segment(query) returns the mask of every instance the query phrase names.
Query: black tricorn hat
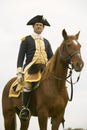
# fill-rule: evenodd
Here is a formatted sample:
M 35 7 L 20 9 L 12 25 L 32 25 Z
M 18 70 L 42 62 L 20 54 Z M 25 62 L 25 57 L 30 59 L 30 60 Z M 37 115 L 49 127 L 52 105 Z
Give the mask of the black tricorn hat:
M 38 15 L 34 17 L 30 20 L 29 21 L 27 24 L 28 25 L 34 25 L 36 23 L 42 23 L 43 25 L 50 26 L 50 25 L 47 20 L 42 16 L 44 15 Z

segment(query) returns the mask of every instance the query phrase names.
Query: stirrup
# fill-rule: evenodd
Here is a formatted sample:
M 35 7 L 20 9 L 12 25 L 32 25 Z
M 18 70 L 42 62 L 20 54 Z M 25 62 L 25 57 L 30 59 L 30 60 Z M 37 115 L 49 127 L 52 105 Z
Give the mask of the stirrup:
M 26 107 L 23 107 L 21 111 L 20 110 L 19 118 L 23 120 L 28 120 L 31 114 L 30 110 Z

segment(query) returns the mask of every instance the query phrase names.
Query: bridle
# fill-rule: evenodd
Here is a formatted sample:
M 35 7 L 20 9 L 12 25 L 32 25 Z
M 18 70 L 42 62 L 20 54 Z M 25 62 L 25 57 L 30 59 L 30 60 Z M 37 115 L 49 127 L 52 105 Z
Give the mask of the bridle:
M 70 62 L 73 56 L 77 55 L 81 55 L 79 50 L 77 50 L 73 52 L 70 54 L 68 52 L 65 44 L 63 44 L 62 51 L 60 48 L 59 53 L 59 54 L 62 60 L 66 62 L 68 64 L 70 64 Z M 64 50 L 65 52 L 66 50 L 67 56 L 63 55 Z
M 70 71 L 69 70 L 69 75 L 65 77 L 58 77 L 54 75 L 51 76 L 57 80 L 65 80 L 69 83 L 71 84 L 71 95 L 69 101 L 72 101 L 73 95 L 73 85 L 77 83 L 79 81 L 80 77 L 80 73 L 79 72 L 79 76 L 78 76 L 76 81 L 73 83 L 72 78 L 73 66 L 72 68 L 71 62 L 72 57 L 76 55 L 80 55 L 80 54 L 79 50 L 72 52 L 74 53 L 69 54 L 67 50 L 65 45 L 63 45 L 63 50 L 60 49 L 59 52 L 60 58 L 65 62 L 67 66 Z M 67 56 L 63 55 L 63 53 L 61 53 L 65 50 L 67 54 Z M 70 81 L 67 79 L 70 78 Z M 69 66 L 70 64 L 71 66 L 71 67 Z

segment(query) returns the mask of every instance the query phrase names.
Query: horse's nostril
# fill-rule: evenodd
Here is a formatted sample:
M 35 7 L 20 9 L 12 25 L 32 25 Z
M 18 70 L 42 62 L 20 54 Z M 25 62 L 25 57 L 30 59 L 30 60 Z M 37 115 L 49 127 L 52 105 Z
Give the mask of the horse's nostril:
M 80 65 L 77 61 L 76 66 L 79 67 L 80 67 Z
M 76 64 L 76 68 L 77 70 L 81 70 L 83 66 L 84 65 L 77 62 Z

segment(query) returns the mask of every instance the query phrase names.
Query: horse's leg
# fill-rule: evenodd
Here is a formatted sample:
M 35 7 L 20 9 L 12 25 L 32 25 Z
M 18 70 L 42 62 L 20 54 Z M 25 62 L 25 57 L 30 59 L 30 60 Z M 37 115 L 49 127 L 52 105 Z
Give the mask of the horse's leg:
M 20 125 L 20 130 L 28 130 L 29 122 L 31 120 L 20 120 L 21 126 Z
M 52 126 L 51 130 L 58 130 L 59 127 L 61 122 L 62 122 L 63 118 L 63 114 L 59 115 L 54 118 L 52 118 Z
M 16 115 L 14 115 L 13 119 L 12 117 L 11 129 L 9 130 L 16 130 Z
M 38 115 L 38 119 L 40 128 L 40 130 L 47 130 L 47 125 L 48 115 L 47 110 L 46 112 L 43 108 L 43 110 L 40 110 Z
M 9 114 L 5 113 L 7 114 L 4 116 L 4 124 L 5 130 L 16 130 L 16 118 L 14 113 L 12 112 L 13 113 L 7 113 Z
M 52 125 L 51 130 L 58 130 L 59 126 L 61 121 L 57 121 L 56 119 L 52 119 Z

